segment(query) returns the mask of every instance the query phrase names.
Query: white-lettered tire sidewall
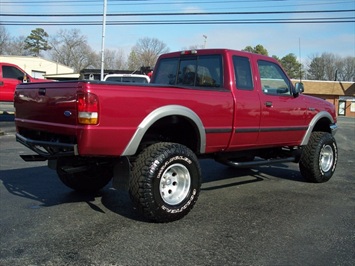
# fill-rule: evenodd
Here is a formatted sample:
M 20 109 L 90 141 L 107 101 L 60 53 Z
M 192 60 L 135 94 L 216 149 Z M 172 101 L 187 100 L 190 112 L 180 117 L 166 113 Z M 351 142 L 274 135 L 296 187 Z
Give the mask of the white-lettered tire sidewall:
M 186 210 L 190 209 L 197 199 L 199 186 L 200 186 L 199 177 L 199 170 L 196 166 L 194 160 L 193 160 L 185 155 L 175 155 L 164 158 L 162 165 L 157 167 L 154 176 L 153 181 L 154 199 L 158 207 L 163 213 L 171 215 L 177 214 L 185 211 Z M 189 191 L 187 195 L 183 201 L 175 206 L 165 203 L 160 194 L 160 182 L 163 174 L 168 167 L 177 163 L 184 165 L 188 170 L 190 175 L 191 183 Z
M 199 195 L 201 183 L 201 172 L 198 159 L 194 153 L 185 146 L 180 144 L 167 142 L 163 142 L 151 145 L 142 151 L 137 157 L 132 169 L 132 176 L 130 180 L 130 195 L 134 205 L 148 220 L 156 222 L 170 222 L 178 220 L 185 216 L 193 207 L 196 202 Z M 182 198 L 177 200 L 175 205 L 168 205 L 169 200 L 163 198 L 160 193 L 161 179 L 165 171 L 172 165 L 180 166 L 190 177 L 190 187 L 181 194 L 179 194 Z
M 308 181 L 317 183 L 321 183 L 326 182 L 331 178 L 335 171 L 337 163 L 338 157 L 338 150 L 336 142 L 334 138 L 330 133 L 324 132 L 313 132 L 309 141 L 309 142 L 302 152 L 301 158 L 299 163 L 300 167 L 301 173 Z M 321 165 L 321 155 L 322 149 L 327 146 L 331 147 L 333 155 L 332 165 L 328 171 L 323 171 Z
M 336 142 L 331 140 L 332 139 L 327 139 L 327 141 L 324 141 L 320 147 L 317 158 L 318 160 L 318 169 L 320 173 L 323 177 L 322 179 L 325 181 L 329 180 L 332 176 L 335 171 L 336 165 L 337 165 L 338 151 L 337 147 Z M 323 148 L 323 147 L 327 146 L 328 144 L 331 148 L 333 153 L 333 160 L 331 168 L 327 171 L 325 173 L 322 169 L 320 161 L 320 157 L 321 157 L 320 153 Z

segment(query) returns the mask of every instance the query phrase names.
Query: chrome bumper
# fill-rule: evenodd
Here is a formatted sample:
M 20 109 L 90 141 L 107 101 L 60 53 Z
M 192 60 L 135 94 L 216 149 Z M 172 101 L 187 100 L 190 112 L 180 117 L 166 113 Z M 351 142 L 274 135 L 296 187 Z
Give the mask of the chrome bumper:
M 331 134 L 334 136 L 335 135 L 338 129 L 338 125 L 335 123 L 331 125 L 330 124 Z

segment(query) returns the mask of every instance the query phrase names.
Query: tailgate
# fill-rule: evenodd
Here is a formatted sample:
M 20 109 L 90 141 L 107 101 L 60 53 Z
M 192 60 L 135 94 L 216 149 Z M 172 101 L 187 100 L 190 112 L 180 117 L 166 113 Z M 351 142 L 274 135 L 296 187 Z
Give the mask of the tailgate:
M 16 115 L 16 122 L 32 123 L 34 127 L 43 124 L 56 124 L 72 126 L 77 125 L 77 114 L 76 95 L 77 91 L 81 86 L 79 82 L 52 82 L 50 83 L 35 83 L 21 84 L 17 86 L 15 94 L 14 103 Z

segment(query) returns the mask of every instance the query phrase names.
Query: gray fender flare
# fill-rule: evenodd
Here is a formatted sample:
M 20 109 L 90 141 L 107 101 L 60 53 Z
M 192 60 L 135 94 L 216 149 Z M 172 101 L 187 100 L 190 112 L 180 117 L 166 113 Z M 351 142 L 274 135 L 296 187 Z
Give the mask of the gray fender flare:
M 333 117 L 327 112 L 325 111 L 321 111 L 316 115 L 314 116 L 309 125 L 307 131 L 302 140 L 301 145 L 307 145 L 314 128 L 318 121 L 323 118 L 327 118 L 332 123 L 330 124 L 335 124 L 334 121 Z M 332 133 L 334 136 L 336 129 L 335 127 L 331 127 Z
M 200 150 L 199 150 L 201 154 L 205 153 L 206 143 L 206 136 L 205 129 L 201 120 L 197 114 L 192 110 L 186 107 L 178 105 L 166 105 L 168 106 L 159 107 L 147 115 L 139 125 L 136 130 L 133 136 L 126 147 L 121 156 L 129 156 L 135 154 L 141 141 L 143 137 L 147 131 L 154 123 L 160 119 L 168 116 L 175 115 L 182 116 L 187 118 L 194 122 L 198 130 L 200 139 Z

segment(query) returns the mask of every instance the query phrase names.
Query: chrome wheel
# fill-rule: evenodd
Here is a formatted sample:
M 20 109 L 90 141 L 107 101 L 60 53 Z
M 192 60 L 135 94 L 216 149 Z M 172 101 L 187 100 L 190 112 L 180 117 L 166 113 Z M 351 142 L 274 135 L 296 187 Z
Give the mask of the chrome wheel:
M 329 145 L 324 145 L 321 150 L 320 152 L 319 163 L 320 167 L 323 172 L 326 172 L 330 170 L 333 164 L 334 156 L 332 147 Z
M 164 202 L 170 205 L 176 205 L 181 203 L 186 197 L 189 193 L 191 184 L 191 179 L 190 174 L 187 168 L 183 165 L 179 163 L 175 163 L 168 167 L 164 172 L 161 178 L 159 188 L 161 197 Z

